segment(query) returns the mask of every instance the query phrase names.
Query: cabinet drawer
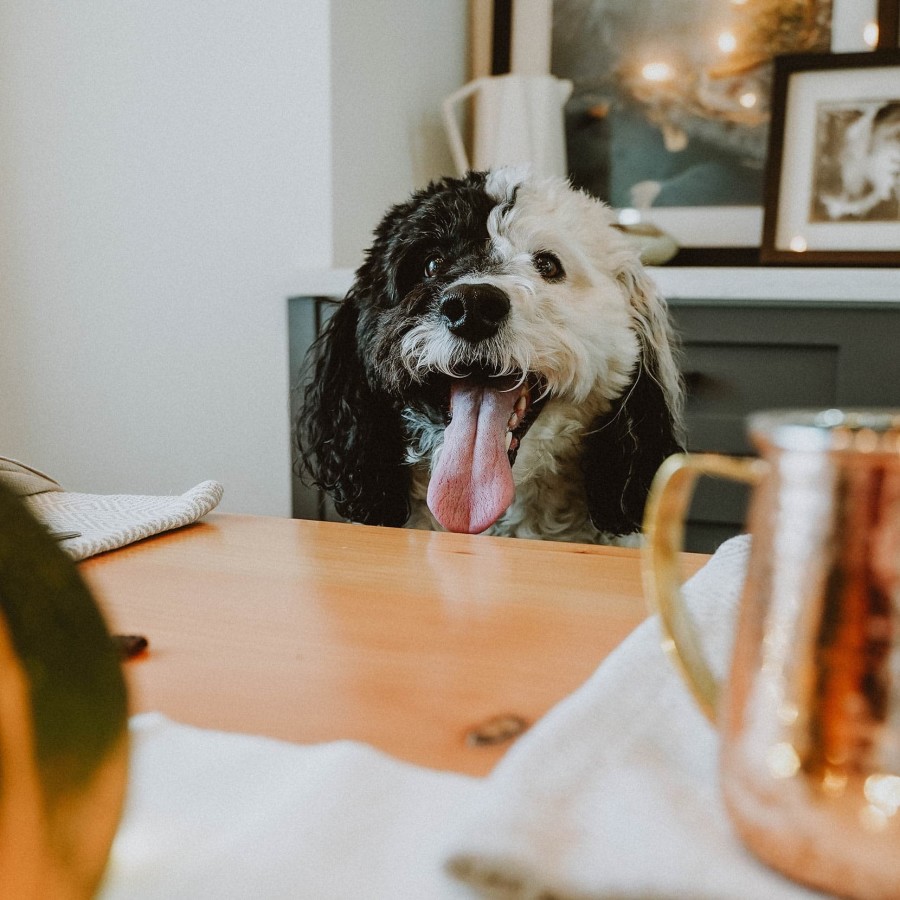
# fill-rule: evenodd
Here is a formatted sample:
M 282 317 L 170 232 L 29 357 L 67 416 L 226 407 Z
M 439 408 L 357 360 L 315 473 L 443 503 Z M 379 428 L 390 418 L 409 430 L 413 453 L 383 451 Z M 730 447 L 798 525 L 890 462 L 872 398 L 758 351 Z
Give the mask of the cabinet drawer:
M 826 407 L 835 405 L 839 351 L 838 346 L 755 343 L 690 342 L 683 347 L 682 365 L 688 391 L 685 412 L 691 450 L 746 454 L 754 451 L 746 437 L 746 416 L 759 409 L 796 407 Z
M 746 437 L 746 418 L 750 413 L 769 408 L 900 405 L 900 309 L 896 304 L 739 303 L 694 302 L 689 300 L 669 305 L 682 343 L 681 366 L 689 390 L 685 410 L 689 449 L 698 452 L 719 452 L 742 455 L 755 452 Z M 745 520 L 747 489 L 729 482 L 705 478 L 700 480 L 689 515 L 686 545 L 691 550 L 712 551 L 723 538 L 738 532 Z

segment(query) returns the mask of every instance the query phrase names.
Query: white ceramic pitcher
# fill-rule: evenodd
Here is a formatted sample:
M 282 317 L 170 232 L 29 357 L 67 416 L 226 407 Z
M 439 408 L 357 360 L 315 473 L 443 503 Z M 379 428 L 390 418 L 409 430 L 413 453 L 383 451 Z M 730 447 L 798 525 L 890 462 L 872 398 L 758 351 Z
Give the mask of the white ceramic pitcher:
M 549 75 L 531 75 L 507 74 L 476 79 L 449 96 L 443 101 L 443 114 L 454 162 L 460 175 L 471 169 L 484 170 L 504 165 L 529 165 L 535 174 L 566 176 L 567 168 L 563 108 L 572 92 L 572 82 Z M 467 154 L 459 126 L 456 105 L 470 96 L 474 97 L 472 155 Z

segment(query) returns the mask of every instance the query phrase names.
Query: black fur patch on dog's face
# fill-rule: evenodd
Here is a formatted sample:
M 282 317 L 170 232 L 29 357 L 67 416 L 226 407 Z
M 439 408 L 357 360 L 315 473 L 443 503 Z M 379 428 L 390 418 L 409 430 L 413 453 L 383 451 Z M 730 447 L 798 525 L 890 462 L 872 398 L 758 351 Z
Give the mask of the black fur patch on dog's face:
M 370 286 L 367 296 L 361 304 L 358 332 L 360 350 L 373 386 L 407 402 L 412 401 L 422 405 L 428 386 L 414 383 L 410 374 L 399 362 L 397 349 L 404 335 L 436 304 L 444 288 L 463 275 L 489 272 L 492 267 L 487 219 L 498 202 L 485 191 L 486 173 L 470 173 L 462 179 L 444 179 L 413 195 L 410 200 L 391 209 L 377 228 L 367 259 L 357 273 L 357 282 Z M 444 402 L 436 391 L 433 402 Z

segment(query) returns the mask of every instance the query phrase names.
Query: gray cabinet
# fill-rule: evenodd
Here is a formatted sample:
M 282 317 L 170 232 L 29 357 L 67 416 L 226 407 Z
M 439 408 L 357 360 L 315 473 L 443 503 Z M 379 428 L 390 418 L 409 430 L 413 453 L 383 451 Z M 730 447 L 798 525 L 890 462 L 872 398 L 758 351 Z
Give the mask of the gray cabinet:
M 335 307 L 335 297 L 291 297 L 288 302 L 288 317 L 290 388 L 290 416 L 292 441 L 306 375 L 303 370 L 304 362 L 308 350 Z M 293 518 L 340 521 L 328 499 L 321 490 L 309 487 L 302 483 L 297 474 L 296 462 L 293 462 L 292 481 L 292 514 Z M 292 446 L 292 461 L 296 455 Z
M 726 302 L 677 300 L 669 304 L 682 343 L 681 366 L 688 387 L 686 416 L 689 450 L 745 454 L 754 452 L 746 439 L 745 420 L 750 411 L 772 408 L 855 406 L 900 406 L 900 303 L 830 302 Z M 706 478 L 699 485 L 691 511 L 686 541 L 690 549 L 708 551 L 741 529 L 744 520 L 747 488 Z
M 681 365 L 688 387 L 686 412 L 689 450 L 745 454 L 753 452 L 745 437 L 745 417 L 752 411 L 771 408 L 853 406 L 900 406 L 900 282 L 897 302 L 779 301 L 674 299 L 668 303 L 681 341 Z M 709 552 L 726 538 L 741 531 L 745 513 L 746 488 L 706 478 L 700 483 L 692 506 L 686 539 L 688 549 Z M 295 419 L 299 386 L 296 381 L 306 350 L 335 305 L 330 297 L 293 297 L 289 302 L 290 367 L 293 379 L 291 418 Z M 307 488 L 293 478 L 293 513 L 298 518 L 334 518 L 334 513 L 321 493 Z

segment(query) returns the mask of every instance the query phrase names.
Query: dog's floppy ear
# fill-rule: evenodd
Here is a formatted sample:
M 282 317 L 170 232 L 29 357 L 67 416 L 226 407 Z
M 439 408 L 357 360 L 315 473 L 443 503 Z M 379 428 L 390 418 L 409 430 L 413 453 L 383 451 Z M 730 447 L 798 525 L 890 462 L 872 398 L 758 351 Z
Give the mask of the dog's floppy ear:
M 366 524 L 402 526 L 409 516 L 409 473 L 403 462 L 402 430 L 399 415 L 387 399 L 373 391 L 367 379 L 358 344 L 357 332 L 359 317 L 358 299 L 351 290 L 309 351 L 307 362 L 308 379 L 296 423 L 296 441 L 300 477 L 324 489 L 333 499 L 337 512 L 349 520 Z
M 682 406 L 683 388 L 673 353 L 673 338 L 665 304 L 652 282 L 637 263 L 626 266 L 619 274 L 619 281 L 629 295 L 633 326 L 641 349 L 631 384 L 614 403 L 610 412 L 594 423 L 586 440 L 582 461 L 589 512 L 593 524 L 600 531 L 615 534 L 630 534 L 640 529 L 647 495 L 657 469 L 664 459 L 683 448 Z

